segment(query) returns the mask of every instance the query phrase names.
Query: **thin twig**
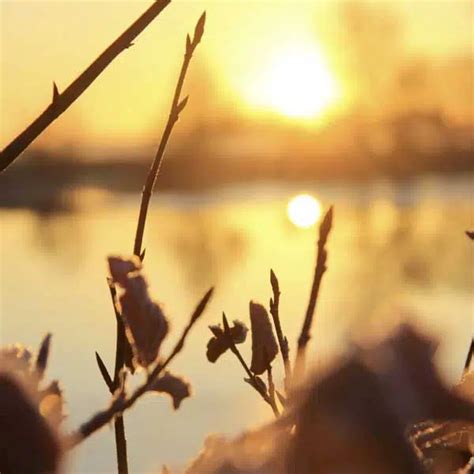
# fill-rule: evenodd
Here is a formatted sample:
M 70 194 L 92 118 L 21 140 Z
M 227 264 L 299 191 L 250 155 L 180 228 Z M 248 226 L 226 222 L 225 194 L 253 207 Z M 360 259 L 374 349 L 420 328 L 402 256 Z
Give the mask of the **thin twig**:
M 267 370 L 268 388 L 269 397 L 270 399 L 272 408 L 276 417 L 279 417 L 280 415 L 276 401 L 275 392 L 275 387 L 273 379 L 272 370 L 271 365 L 269 365 Z
M 142 254 L 141 250 L 149 204 L 160 168 L 163 160 L 164 154 L 169 138 L 181 112 L 187 104 L 188 97 L 182 100 L 180 98 L 186 74 L 193 54 L 202 37 L 204 31 L 205 17 L 205 11 L 198 21 L 195 30 L 193 39 L 191 42 L 189 35 L 187 36 L 185 53 L 181 69 L 175 90 L 167 123 L 163 132 L 159 146 L 149 172 L 143 189 L 134 245 L 134 254 L 138 256 Z
M 333 207 L 331 206 L 327 212 L 319 228 L 318 248 L 314 276 L 309 300 L 303 325 L 298 341 L 298 346 L 295 365 L 295 374 L 298 379 L 303 375 L 305 367 L 305 353 L 307 344 L 311 337 L 311 331 L 320 285 L 324 274 L 327 268 L 326 264 L 327 260 L 327 256 L 326 243 L 332 226 L 333 216 Z
M 291 379 L 291 366 L 289 358 L 289 347 L 287 338 L 283 334 L 279 314 L 279 308 L 280 292 L 278 280 L 273 270 L 271 268 L 270 274 L 270 278 L 273 294 L 273 298 L 270 299 L 270 312 L 272 316 L 282 357 L 285 371 L 285 387 L 288 388 L 287 386 Z
M 125 363 L 125 354 L 128 342 L 125 333 L 125 328 L 123 320 L 118 309 L 116 288 L 113 282 L 108 280 L 109 289 L 116 319 L 116 349 L 114 375 L 112 386 L 112 393 L 116 392 L 119 388 L 120 378 L 120 373 Z M 128 474 L 128 467 L 127 444 L 123 416 L 120 414 L 114 418 L 114 428 L 116 451 L 118 474 Z
M 126 397 L 123 390 L 118 390 L 109 408 L 101 411 L 94 415 L 79 427 L 78 431 L 67 438 L 66 443 L 67 448 L 71 449 L 79 444 L 91 435 L 128 409 L 132 407 L 136 401 L 152 387 L 157 378 L 180 352 L 184 346 L 185 341 L 191 329 L 203 313 L 212 295 L 213 289 L 211 288 L 204 296 L 199 303 L 193 313 L 188 324 L 184 329 L 182 334 L 171 353 L 163 363 L 158 363 L 142 385 L 137 388 L 129 397 Z
M 464 366 L 464 372 L 467 372 L 470 368 L 474 352 L 474 338 L 472 338 L 471 341 L 470 347 L 468 352 Z
M 114 394 L 114 386 L 113 381 L 109 374 L 106 366 L 102 359 L 97 351 L 95 353 L 96 357 L 96 361 L 100 372 L 102 376 L 104 381 L 109 389 L 110 393 Z
M 278 417 L 279 413 L 276 404 L 272 403 L 272 400 L 267 392 L 266 388 L 262 387 L 261 380 L 257 378 L 255 374 L 251 371 L 248 365 L 241 354 L 233 340 L 230 332 L 230 328 L 225 313 L 223 313 L 223 320 L 224 334 L 226 335 L 231 352 L 235 355 L 244 369 L 247 375 L 250 382 L 249 384 L 257 391 L 264 401 L 270 405 L 276 417 Z
M 470 367 L 474 353 L 474 338 L 472 338 L 471 341 L 470 347 L 468 352 L 464 366 L 464 373 L 468 371 Z M 474 240 L 474 230 L 469 230 L 471 231 L 466 231 L 466 235 L 472 240 Z
M 116 338 L 117 341 L 124 339 L 126 340 L 125 335 L 125 330 L 124 325 L 121 314 L 119 313 L 117 297 L 117 291 L 115 285 L 111 279 L 108 279 L 108 285 L 112 303 L 116 320 L 117 329 Z M 114 369 L 113 388 L 114 392 L 118 387 L 119 379 L 119 374 L 125 362 L 125 355 L 123 350 L 119 350 L 119 344 L 116 345 L 115 364 Z
M 196 308 L 192 315 L 188 324 L 184 330 L 182 335 L 175 346 L 173 350 L 169 356 L 162 365 L 167 366 L 172 360 L 182 349 L 187 336 L 192 327 L 202 314 L 209 301 L 212 296 L 214 289 L 212 286 L 206 293 Z
M 188 98 L 180 99 L 185 78 L 192 56 L 204 33 L 205 14 L 204 12 L 196 24 L 193 41 L 187 35 L 184 59 L 175 90 L 168 120 L 162 135 L 158 149 L 147 177 L 143 191 L 133 250 L 134 255 L 143 260 L 146 251 L 141 249 L 149 204 L 153 190 L 160 168 L 168 141 L 174 126 L 187 103 Z M 130 349 L 127 340 L 123 321 L 117 310 L 115 287 L 110 285 L 110 289 L 117 321 L 117 331 L 116 354 L 114 376 L 114 389 L 118 390 L 118 379 L 125 362 L 125 352 Z M 128 474 L 127 462 L 125 430 L 123 417 L 120 413 L 114 420 L 114 425 L 119 473 Z M 188 332 L 186 332 L 183 339 L 182 344 Z M 178 352 L 182 349 L 179 346 Z
M 49 332 L 42 341 L 39 349 L 35 364 L 36 373 L 39 380 L 43 378 L 46 367 L 48 362 L 50 346 L 51 342 L 51 336 Z
M 0 152 L 0 172 L 6 168 L 59 116 L 72 105 L 114 59 L 123 51 L 131 46 L 134 40 L 164 9 L 172 0 L 157 0 L 124 32 L 75 80 L 61 93 L 53 81 L 53 95 L 51 104 L 22 132 Z

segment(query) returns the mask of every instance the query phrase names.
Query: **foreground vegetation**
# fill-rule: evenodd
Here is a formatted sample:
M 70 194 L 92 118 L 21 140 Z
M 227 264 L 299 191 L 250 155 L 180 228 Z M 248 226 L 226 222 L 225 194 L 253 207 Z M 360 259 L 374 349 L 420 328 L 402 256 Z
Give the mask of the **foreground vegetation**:
M 268 306 L 253 301 L 249 303 L 253 360 L 248 364 L 237 347 L 246 341 L 248 329 L 243 321 L 230 322 L 223 313 L 222 323 L 210 326 L 211 336 L 206 349 L 208 360 L 214 364 L 226 352 L 231 352 L 242 366 L 247 384 L 269 407 L 276 419 L 233 440 L 215 436 L 208 439 L 202 452 L 188 466 L 187 473 L 332 473 L 345 472 L 376 473 L 467 472 L 474 447 L 474 379 L 470 369 L 473 347 L 469 348 L 463 380 L 453 390 L 444 386 L 433 365 L 434 344 L 409 327 L 401 327 L 384 341 L 368 349 L 358 349 L 318 380 L 308 374 L 307 348 L 314 325 L 319 292 L 328 264 L 327 244 L 333 224 L 333 211 L 331 207 L 321 222 L 316 252 L 314 274 L 308 303 L 293 361 L 290 343 L 286 337 L 279 307 L 281 290 L 276 273 L 270 271 L 270 282 L 273 295 Z M 5 473 L 58 473 L 68 452 L 112 421 L 114 427 L 118 473 L 128 473 L 128 458 L 124 414 L 148 393 L 169 394 L 176 410 L 191 394 L 190 383 L 167 370 L 183 349 L 188 336 L 203 314 L 213 293 L 212 287 L 200 300 L 170 354 L 162 355 L 161 346 L 169 331 L 168 321 L 161 307 L 149 292 L 144 267 L 146 252 L 143 244 L 150 200 L 171 134 L 188 102 L 188 97 L 182 98 L 183 86 L 192 57 L 204 34 L 205 17 L 204 13 L 197 22 L 192 39 L 187 35 L 184 57 L 171 105 L 168 119 L 144 185 L 131 256 L 108 256 L 109 272 L 108 285 L 116 321 L 116 357 L 113 373 L 106 367 L 100 355 L 96 353 L 98 369 L 111 396 L 109 406 L 94 413 L 71 434 L 62 429 L 64 400 L 59 381 L 46 381 L 46 370 L 50 352 L 51 336 L 46 336 L 35 353 L 20 345 L 5 347 L 0 351 L 0 472 Z M 35 122 L 2 151 L 0 162 L 2 169 L 12 163 L 31 142 L 85 90 L 107 65 L 170 2 L 157 2 L 136 22 L 63 93 L 54 85 L 52 102 L 41 119 L 41 127 Z M 285 376 L 281 384 L 273 379 L 273 369 L 279 353 L 282 360 Z M 126 380 L 135 374 L 142 377 L 141 383 L 131 392 Z

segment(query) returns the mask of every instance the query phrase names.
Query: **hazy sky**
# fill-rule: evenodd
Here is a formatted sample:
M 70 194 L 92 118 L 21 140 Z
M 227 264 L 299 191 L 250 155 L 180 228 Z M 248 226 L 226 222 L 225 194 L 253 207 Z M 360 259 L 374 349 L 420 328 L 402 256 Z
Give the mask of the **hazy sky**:
M 339 77 L 332 66 L 346 40 L 340 26 L 337 13 L 344 4 L 340 1 L 278 1 L 175 0 L 138 38 L 134 47 L 124 52 L 62 118 L 42 137 L 42 141 L 63 144 L 75 141 L 105 143 L 116 140 L 129 144 L 159 132 L 182 56 L 186 32 L 193 30 L 195 22 L 203 10 L 207 11 L 206 34 L 190 72 L 188 86 L 191 96 L 188 112 L 190 116 L 202 114 L 216 115 L 232 107 L 251 113 L 256 113 L 261 105 L 252 98 L 252 88 L 272 72 L 270 61 L 288 48 L 311 47 L 320 54 L 334 79 L 344 89 L 345 78 Z M 5 144 L 45 107 L 51 99 L 53 79 L 62 90 L 126 27 L 141 14 L 150 2 L 131 1 L 7 1 L 1 0 L 1 147 Z M 402 42 L 405 54 L 444 58 L 472 54 L 472 3 L 464 0 L 418 1 L 398 0 L 388 1 L 380 0 L 372 4 L 396 15 L 403 28 Z M 198 98 L 193 109 L 193 94 Z

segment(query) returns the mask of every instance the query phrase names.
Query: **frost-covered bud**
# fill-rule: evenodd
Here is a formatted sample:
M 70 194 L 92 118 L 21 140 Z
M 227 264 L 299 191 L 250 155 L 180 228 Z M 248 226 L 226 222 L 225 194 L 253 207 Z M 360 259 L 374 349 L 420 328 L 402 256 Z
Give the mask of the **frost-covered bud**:
M 114 256 L 108 256 L 108 261 L 111 277 L 112 275 L 113 280 L 123 287 L 127 279 L 128 274 L 139 270 L 142 268 L 142 264 L 140 260 L 137 256 L 128 257 Z
M 263 374 L 268 368 L 270 364 L 274 359 L 278 352 L 278 346 L 273 331 L 271 322 L 265 307 L 260 304 L 251 301 L 249 307 L 251 323 L 252 343 L 252 354 L 251 369 L 254 374 Z
M 136 354 L 136 362 L 144 368 L 154 362 L 157 358 L 161 344 L 165 337 L 168 331 L 168 323 L 159 304 L 151 300 L 148 290 L 146 280 L 141 274 L 135 273 L 130 273 L 124 281 L 123 286 L 125 290 L 120 299 L 121 310 L 125 321 L 127 336 L 131 345 L 135 348 Z
M 157 359 L 160 346 L 168 331 L 168 323 L 158 303 L 154 302 L 149 295 L 147 282 L 141 273 L 142 265 L 141 260 L 136 256 L 129 257 L 109 256 L 108 261 L 112 279 L 124 290 L 119 299 L 121 312 L 124 322 L 128 341 L 134 350 L 136 364 L 146 367 Z M 130 350 L 126 346 L 125 351 L 126 365 L 130 367 Z

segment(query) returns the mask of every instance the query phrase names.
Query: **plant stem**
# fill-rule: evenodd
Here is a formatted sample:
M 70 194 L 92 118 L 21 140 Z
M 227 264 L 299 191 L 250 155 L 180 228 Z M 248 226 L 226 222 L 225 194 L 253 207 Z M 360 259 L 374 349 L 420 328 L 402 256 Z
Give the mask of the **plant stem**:
M 180 99 L 183 86 L 187 71 L 193 54 L 202 36 L 202 32 L 196 31 L 192 42 L 187 38 L 185 54 L 176 86 L 167 123 L 164 130 L 155 156 L 146 179 L 145 185 L 142 192 L 142 197 L 137 225 L 133 251 L 135 255 L 140 256 L 142 252 L 142 246 L 147 215 L 149 204 L 160 168 L 163 160 L 165 150 L 175 124 L 178 121 L 180 112 L 183 110 L 187 102 L 187 96 L 182 102 Z M 202 23 L 202 29 L 205 18 L 205 12 L 198 22 L 197 29 L 199 24 Z
M 157 364 L 153 370 L 148 376 L 145 382 L 134 391 L 131 396 L 126 397 L 122 390 L 118 391 L 109 408 L 101 411 L 91 417 L 91 418 L 81 425 L 77 432 L 69 436 L 66 440 L 66 448 L 71 449 L 79 444 L 95 432 L 107 424 L 112 420 L 117 418 L 117 416 L 133 406 L 138 399 L 149 390 L 159 375 L 163 372 L 176 356 L 180 353 L 184 346 L 185 341 L 190 331 L 194 325 L 199 319 L 203 313 L 212 295 L 213 289 L 211 288 L 204 296 L 196 307 L 190 319 L 182 334 L 171 353 L 162 364 Z
M 127 342 L 124 324 L 121 316 L 118 311 L 116 289 L 113 283 L 109 282 L 109 287 L 115 314 L 116 318 L 116 349 L 114 373 L 112 388 L 114 393 L 120 388 L 120 374 L 125 362 L 125 351 Z M 124 420 L 122 414 L 118 414 L 114 419 L 114 428 L 116 449 L 117 465 L 118 474 L 128 474 L 127 444 L 126 440 Z
M 469 371 L 470 367 L 474 352 L 474 338 L 472 338 L 471 341 L 470 347 L 467 355 L 464 367 L 464 371 L 466 372 Z
M 268 390 L 269 396 L 271 403 L 272 408 L 276 417 L 277 417 L 281 416 L 276 403 L 275 392 L 275 387 L 273 379 L 272 370 L 271 366 L 269 365 L 267 370 L 268 386 Z
M 277 408 L 275 403 L 272 402 L 271 398 L 267 392 L 261 385 L 255 374 L 251 371 L 237 347 L 233 340 L 225 313 L 223 313 L 223 320 L 224 332 L 227 338 L 230 349 L 234 354 L 237 358 L 244 369 L 250 380 L 250 385 L 257 391 L 264 401 L 270 405 L 276 417 L 280 416 Z
M 333 213 L 332 205 L 327 212 L 319 228 L 319 233 L 318 248 L 314 276 L 309 300 L 303 325 L 298 341 L 298 346 L 295 365 L 295 374 L 297 378 L 301 378 L 305 369 L 305 353 L 307 344 L 311 337 L 310 333 L 314 317 L 315 310 L 321 282 L 324 274 L 327 269 L 326 263 L 327 261 L 327 254 L 326 245 L 329 233 L 332 227 Z
M 124 420 L 121 414 L 114 417 L 114 427 L 116 447 L 117 462 L 117 466 L 118 474 L 128 474 L 128 467 L 127 446 L 125 432 Z
M 289 358 L 289 351 L 288 340 L 283 334 L 279 314 L 279 306 L 280 294 L 279 283 L 275 273 L 271 269 L 270 275 L 270 279 L 273 293 L 273 297 L 270 301 L 270 312 L 272 316 L 282 357 L 285 371 L 285 388 L 288 389 L 288 385 L 291 379 L 291 366 Z
M 188 68 L 194 51 L 201 39 L 203 32 L 205 17 L 204 13 L 198 22 L 193 41 L 189 41 L 189 36 L 187 37 L 185 54 L 181 69 L 175 90 L 167 123 L 164 130 L 154 159 L 148 174 L 143 190 L 134 244 L 133 253 L 140 258 L 142 254 L 142 245 L 145 227 L 149 204 L 164 155 L 167 144 L 174 126 L 178 120 L 180 112 L 185 108 L 187 98 L 180 102 L 181 93 Z M 115 417 L 114 423 L 118 468 L 119 474 L 128 474 L 127 459 L 127 449 L 123 416 L 121 414 Z M 122 320 L 119 316 L 117 319 L 117 330 L 116 363 L 115 367 L 114 380 L 118 382 L 119 374 L 124 365 L 124 353 L 128 342 L 126 338 L 124 325 Z M 197 29 L 200 24 L 200 30 Z
M 58 117 L 73 104 L 115 58 L 123 51 L 132 45 L 135 38 L 161 13 L 172 0 L 155 0 L 151 6 L 125 31 L 86 69 L 60 94 L 53 82 L 53 100 L 44 111 L 22 132 L 0 152 L 0 172 L 6 168 Z

